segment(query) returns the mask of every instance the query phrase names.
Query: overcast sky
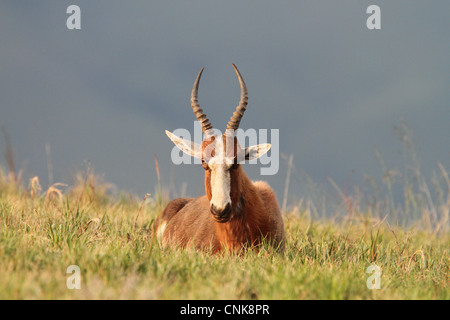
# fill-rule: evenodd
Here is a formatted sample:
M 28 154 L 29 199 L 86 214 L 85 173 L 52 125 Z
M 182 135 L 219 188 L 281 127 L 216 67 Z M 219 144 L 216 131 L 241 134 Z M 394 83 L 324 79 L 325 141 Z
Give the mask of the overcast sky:
M 187 182 L 187 195 L 195 196 L 203 193 L 203 169 L 198 165 L 175 166 L 169 159 L 173 145 L 163 131 L 184 128 L 193 131 L 194 116 L 189 103 L 191 87 L 200 68 L 206 65 L 199 91 L 200 104 L 216 128 L 223 130 L 239 100 L 239 86 L 231 64 L 237 65 L 248 86 L 249 103 L 241 128 L 280 129 L 280 153 L 293 156 L 296 170 L 291 182 L 292 197 L 302 197 L 302 174 L 319 183 L 333 179 L 342 187 L 352 172 L 352 182 L 358 183 L 365 174 L 380 178 L 383 174 L 373 151 L 377 146 L 390 168 L 403 166 L 402 144 L 395 135 L 394 127 L 405 121 L 411 129 L 423 173 L 429 177 L 439 161 L 450 170 L 450 1 L 438 1 L 148 1 L 76 0 L 30 1 L 3 0 L 0 5 L 0 125 L 9 133 L 17 165 L 27 177 L 38 175 L 43 186 L 47 188 L 48 178 L 45 144 L 50 145 L 54 182 L 70 183 L 72 173 L 85 169 L 88 160 L 96 172 L 120 189 L 141 195 L 154 192 L 157 182 L 153 154 L 158 156 L 164 186 L 179 191 L 183 182 Z M 258 165 L 244 168 L 252 180 L 265 179 L 273 185 L 281 202 L 286 171 L 285 160 L 281 159 L 279 173 L 274 176 L 259 176 Z M 381 30 L 368 30 L 366 8 L 373 3 L 381 7 Z M 81 30 L 68 30 L 66 9 L 71 3 L 81 7 Z M 0 138 L 0 166 L 6 169 L 5 142 Z

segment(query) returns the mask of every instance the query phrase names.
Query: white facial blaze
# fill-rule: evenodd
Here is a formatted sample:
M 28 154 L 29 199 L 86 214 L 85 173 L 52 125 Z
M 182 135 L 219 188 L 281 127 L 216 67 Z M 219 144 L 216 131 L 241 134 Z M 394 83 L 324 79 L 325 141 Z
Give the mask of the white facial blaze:
M 214 169 L 212 170 L 211 175 L 211 181 L 212 197 L 210 203 L 214 205 L 218 210 L 225 208 L 228 203 L 231 203 L 230 194 L 230 174 L 225 165 L 216 165 Z
M 223 151 L 223 142 L 221 137 L 215 140 L 215 156 L 211 158 L 208 164 L 211 170 L 211 187 L 212 197 L 210 203 L 212 205 L 219 210 L 224 209 L 227 204 L 231 204 L 230 191 L 230 187 L 231 183 L 230 178 L 229 165 L 227 160 Z

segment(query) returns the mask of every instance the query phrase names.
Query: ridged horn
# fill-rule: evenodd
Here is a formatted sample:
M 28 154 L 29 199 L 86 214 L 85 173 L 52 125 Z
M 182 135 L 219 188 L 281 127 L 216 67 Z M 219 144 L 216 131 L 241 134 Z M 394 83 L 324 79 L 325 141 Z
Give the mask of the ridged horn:
M 212 130 L 212 126 L 205 114 L 201 108 L 198 102 L 198 89 L 201 76 L 204 69 L 204 66 L 200 71 L 195 81 L 191 94 L 191 105 L 194 113 L 197 119 L 200 123 L 201 124 L 203 133 L 206 134 L 208 130 Z
M 243 116 L 246 109 L 246 107 L 248 103 L 248 94 L 246 85 L 239 71 L 235 65 L 236 64 L 232 64 L 233 67 L 237 75 L 240 85 L 240 89 L 241 95 L 239 105 L 237 106 L 235 111 L 229 121 L 226 129 L 237 130 L 238 128 L 241 120 Z

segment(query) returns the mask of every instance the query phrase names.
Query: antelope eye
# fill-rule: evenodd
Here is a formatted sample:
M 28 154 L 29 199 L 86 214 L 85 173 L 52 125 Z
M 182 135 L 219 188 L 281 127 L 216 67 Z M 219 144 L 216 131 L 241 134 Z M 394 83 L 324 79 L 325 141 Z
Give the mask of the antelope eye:
M 238 168 L 239 167 L 239 163 L 238 162 L 237 157 L 235 157 L 233 163 L 230 168 L 230 170 L 234 170 Z
M 209 170 L 209 167 L 207 163 L 203 158 L 202 161 L 202 165 L 205 170 Z

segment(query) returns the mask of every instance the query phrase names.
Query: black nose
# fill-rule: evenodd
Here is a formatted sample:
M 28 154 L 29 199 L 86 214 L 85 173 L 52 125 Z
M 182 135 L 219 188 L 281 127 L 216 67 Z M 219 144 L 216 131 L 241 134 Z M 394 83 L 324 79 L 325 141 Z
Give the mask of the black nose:
M 220 209 L 216 208 L 213 204 L 211 204 L 210 209 L 215 218 L 218 222 L 225 222 L 229 220 L 229 217 L 231 209 L 230 203 L 226 203 L 228 204 L 224 207 L 226 208 Z

